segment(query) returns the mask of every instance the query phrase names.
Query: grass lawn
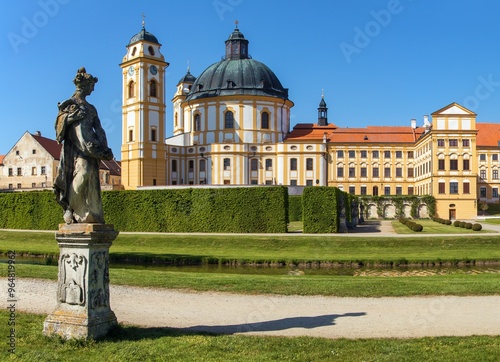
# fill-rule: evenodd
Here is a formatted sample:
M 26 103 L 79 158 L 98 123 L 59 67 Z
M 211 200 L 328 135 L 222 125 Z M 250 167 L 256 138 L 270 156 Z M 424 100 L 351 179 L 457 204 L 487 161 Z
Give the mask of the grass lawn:
M 411 230 L 405 225 L 396 220 L 392 222 L 392 226 L 396 233 L 401 234 L 413 234 L 417 235 L 422 234 L 470 234 L 479 235 L 482 233 L 495 232 L 484 229 L 479 231 L 475 231 L 468 229 L 452 226 L 454 225 L 444 225 L 440 223 L 430 220 L 418 220 L 417 222 L 423 226 L 423 230 L 420 232 L 415 232 Z
M 442 235 L 430 238 L 409 237 L 401 238 L 330 236 L 303 236 L 283 235 L 277 236 L 227 235 L 219 236 L 215 235 L 129 234 L 120 234 L 110 249 L 110 257 L 111 261 L 132 260 L 143 262 L 157 261 L 181 264 L 190 264 L 258 263 L 267 262 L 271 263 L 326 262 L 374 264 L 374 263 L 391 264 L 468 261 L 500 260 L 500 236 L 481 236 L 476 231 L 474 238 Z M 57 255 L 59 251 L 53 233 L 0 231 L 0 253 L 4 254 L 9 250 L 14 250 L 19 254 Z
M 164 328 L 143 328 L 120 325 L 103 340 L 97 341 L 87 341 L 79 340 L 65 341 L 58 338 L 48 338 L 41 335 L 42 327 L 45 316 L 21 313 L 16 315 L 16 345 L 15 356 L 7 351 L 7 337 L 10 332 L 6 323 L 0 323 L 0 334 L 4 339 L 0 353 L 0 360 L 33 361 L 65 361 L 69 362 L 104 361 L 116 362 L 121 361 L 254 361 L 482 361 L 497 361 L 500 354 L 500 336 L 447 337 L 410 339 L 362 339 L 356 340 L 342 339 L 334 340 L 318 338 L 302 337 L 289 338 L 234 335 L 214 335 Z M 6 311 L 0 311 L 0 319 L 4 321 L 9 317 Z

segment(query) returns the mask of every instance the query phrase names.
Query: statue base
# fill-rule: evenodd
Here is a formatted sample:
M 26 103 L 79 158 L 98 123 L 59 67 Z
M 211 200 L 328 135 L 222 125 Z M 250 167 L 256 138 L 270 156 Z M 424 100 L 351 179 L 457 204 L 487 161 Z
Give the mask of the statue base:
M 104 337 L 117 323 L 116 317 L 110 306 L 109 299 L 109 248 L 119 233 L 114 230 L 113 225 L 103 224 L 78 223 L 74 224 L 60 224 L 56 237 L 60 250 L 58 275 L 57 304 L 55 311 L 46 318 L 44 325 L 43 334 L 49 336 L 58 335 L 66 339 L 96 338 Z

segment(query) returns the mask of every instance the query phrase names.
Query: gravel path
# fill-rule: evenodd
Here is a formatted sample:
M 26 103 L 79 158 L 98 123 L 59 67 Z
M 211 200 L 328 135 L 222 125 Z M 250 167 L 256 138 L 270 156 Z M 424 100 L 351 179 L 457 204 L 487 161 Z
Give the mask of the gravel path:
M 312 296 L 241 295 L 221 293 L 204 293 L 111 285 L 111 307 L 121 323 L 147 327 L 170 327 L 196 331 L 205 331 L 217 333 L 238 333 L 283 336 L 309 336 L 331 338 L 406 338 L 435 336 L 500 335 L 500 296 L 462 297 L 447 296 L 441 297 L 367 298 L 347 298 Z M 54 310 L 56 302 L 56 282 L 36 279 L 17 279 L 16 284 L 17 310 L 49 315 Z M 5 279 L 1 283 L 0 289 L 3 296 L 7 295 L 7 283 Z M 6 308 L 6 301 L 3 297 L 2 305 Z

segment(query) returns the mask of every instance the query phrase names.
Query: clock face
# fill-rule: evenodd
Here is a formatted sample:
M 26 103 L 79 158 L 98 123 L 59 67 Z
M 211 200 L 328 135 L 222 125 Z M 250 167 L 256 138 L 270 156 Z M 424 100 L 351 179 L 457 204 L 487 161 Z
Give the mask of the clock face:
M 128 73 L 131 77 L 134 73 L 134 67 L 132 66 L 131 65 L 128 69 Z
M 156 66 L 155 65 L 151 65 L 150 68 L 150 72 L 152 75 L 156 75 L 158 70 Z

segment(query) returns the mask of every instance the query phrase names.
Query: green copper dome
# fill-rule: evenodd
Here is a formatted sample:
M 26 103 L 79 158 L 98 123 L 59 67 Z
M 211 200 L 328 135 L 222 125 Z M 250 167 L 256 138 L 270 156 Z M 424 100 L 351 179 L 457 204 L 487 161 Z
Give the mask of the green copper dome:
M 249 95 L 268 96 L 288 100 L 288 89 L 283 88 L 282 84 L 272 70 L 264 64 L 251 58 L 248 53 L 248 42 L 237 27 L 226 41 L 226 54 L 225 59 L 210 66 L 196 79 L 186 100 L 191 100 L 210 97 L 240 95 Z

